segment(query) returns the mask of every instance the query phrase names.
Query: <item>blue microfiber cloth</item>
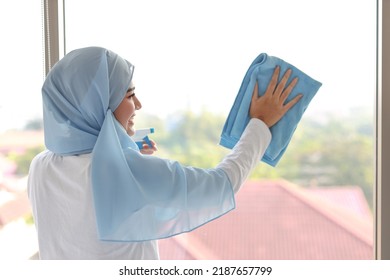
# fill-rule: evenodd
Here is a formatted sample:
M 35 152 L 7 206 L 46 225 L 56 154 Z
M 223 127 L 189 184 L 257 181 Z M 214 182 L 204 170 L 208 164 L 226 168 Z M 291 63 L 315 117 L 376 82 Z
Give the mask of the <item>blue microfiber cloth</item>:
M 276 66 L 280 66 L 280 80 L 287 69 L 291 69 L 292 73 L 287 83 L 288 85 L 294 77 L 298 77 L 298 82 L 285 102 L 289 101 L 299 94 L 303 94 L 301 100 L 288 111 L 282 119 L 271 128 L 272 139 L 270 144 L 261 160 L 266 163 L 275 167 L 283 155 L 302 116 L 304 112 L 322 84 L 295 67 L 279 58 L 273 56 L 269 56 L 265 53 L 261 53 L 251 64 L 243 80 L 237 96 L 226 121 L 221 136 L 220 145 L 232 149 L 240 138 L 250 119 L 249 114 L 249 110 L 255 84 L 258 80 L 259 97 L 264 94 L 269 83 Z

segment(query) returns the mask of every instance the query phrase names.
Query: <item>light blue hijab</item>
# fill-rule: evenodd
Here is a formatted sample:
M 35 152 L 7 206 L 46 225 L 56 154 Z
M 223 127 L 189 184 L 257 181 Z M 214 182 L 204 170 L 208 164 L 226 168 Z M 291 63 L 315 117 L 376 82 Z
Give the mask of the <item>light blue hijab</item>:
M 72 51 L 56 64 L 49 73 L 42 88 L 45 138 L 46 147 L 53 152 L 65 156 L 92 153 L 92 181 L 98 233 L 101 240 L 112 241 L 143 241 L 169 237 L 184 232 L 190 231 L 234 209 L 235 205 L 232 187 L 225 172 L 220 169 L 202 169 L 182 166 L 177 162 L 141 154 L 138 147 L 115 118 L 113 113 L 124 97 L 132 78 L 134 66 L 113 52 L 99 47 L 90 47 Z M 64 173 L 64 177 L 72 175 Z

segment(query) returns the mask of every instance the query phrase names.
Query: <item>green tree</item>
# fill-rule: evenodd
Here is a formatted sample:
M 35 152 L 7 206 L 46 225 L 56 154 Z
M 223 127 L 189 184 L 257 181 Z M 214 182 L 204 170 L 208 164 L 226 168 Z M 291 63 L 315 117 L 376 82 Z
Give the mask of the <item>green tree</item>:
M 177 113 L 169 118 L 168 117 L 167 126 L 168 133 L 166 139 L 163 138 L 159 146 L 164 148 L 170 158 L 180 161 L 182 164 L 205 168 L 210 168 L 215 166 L 223 157 L 228 151 L 218 145 L 220 135 L 224 121 L 224 118 L 203 110 L 199 115 L 192 112 Z
M 33 119 L 27 122 L 25 125 L 24 129 L 27 130 L 42 130 L 43 128 L 43 120 L 39 118 L 35 119 Z
M 374 176 L 373 172 L 374 154 L 373 119 L 368 111 L 354 110 L 351 114 L 343 117 L 330 115 L 323 119 L 304 118 L 299 125 L 285 153 L 277 166 L 273 167 L 261 162 L 257 168 L 251 173 L 251 178 L 273 179 L 282 178 L 305 187 L 316 185 L 322 187 L 331 186 L 356 185 L 361 186 L 370 204 L 372 199 Z M 155 134 L 149 136 L 157 142 L 159 150 L 156 156 L 177 160 L 183 164 L 204 168 L 214 168 L 230 150 L 218 145 L 221 133 L 226 117 L 204 111 L 198 114 L 191 112 L 178 112 L 164 119 L 157 116 L 143 113 L 138 113 L 137 128 L 150 127 L 155 127 Z M 30 163 L 33 157 L 43 150 L 43 146 L 27 150 L 23 155 L 11 154 L 18 166 L 18 173 L 22 175 L 27 174 Z
M 33 158 L 39 153 L 44 150 L 44 146 L 37 146 L 39 147 L 35 147 L 27 149 L 23 154 L 13 153 L 12 152 L 9 154 L 9 158 L 15 162 L 17 166 L 17 171 L 16 169 L 17 175 L 19 175 L 24 176 L 28 174 L 30 165 Z
M 325 121 L 313 120 L 306 119 L 302 121 L 295 133 L 291 142 L 286 152 L 276 168 L 271 168 L 262 164 L 253 172 L 252 178 L 283 178 L 303 186 L 310 186 L 317 185 L 322 187 L 331 186 L 356 185 L 361 187 L 365 194 L 368 201 L 372 206 L 374 176 L 373 172 L 374 156 L 374 143 L 372 119 L 368 113 L 356 111 L 353 115 L 345 116 L 341 119 L 340 116 L 328 116 Z

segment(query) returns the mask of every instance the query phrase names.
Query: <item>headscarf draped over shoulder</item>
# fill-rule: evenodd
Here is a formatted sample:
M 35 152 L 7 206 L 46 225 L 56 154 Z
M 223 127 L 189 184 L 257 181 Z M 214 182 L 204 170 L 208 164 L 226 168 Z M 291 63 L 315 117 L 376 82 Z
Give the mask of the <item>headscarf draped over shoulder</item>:
M 184 232 L 190 231 L 226 213 L 235 207 L 233 191 L 227 176 L 222 169 L 202 169 L 183 166 L 177 162 L 141 154 L 139 148 L 112 114 L 123 99 L 132 79 L 134 68 L 132 64 L 111 51 L 100 47 L 89 47 L 75 50 L 69 53 L 56 64 L 49 73 L 42 88 L 45 138 L 45 143 L 48 149 L 57 154 L 68 156 L 92 152 L 91 174 L 98 233 L 101 240 L 114 241 L 143 241 L 169 237 Z

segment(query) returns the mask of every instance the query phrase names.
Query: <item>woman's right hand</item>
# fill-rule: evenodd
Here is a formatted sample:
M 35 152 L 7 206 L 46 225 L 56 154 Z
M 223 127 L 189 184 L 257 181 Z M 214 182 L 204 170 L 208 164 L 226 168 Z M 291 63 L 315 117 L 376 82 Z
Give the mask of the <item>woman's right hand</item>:
M 153 145 L 151 146 L 149 146 L 144 140 L 143 145 L 144 146 L 140 150 L 141 153 L 146 155 L 150 155 L 154 154 L 154 152 L 158 151 L 158 149 L 155 141 L 151 139 L 149 139 L 151 144 Z
M 277 123 L 286 113 L 290 109 L 300 100 L 303 95 L 300 94 L 288 102 L 289 103 L 284 104 L 292 90 L 295 86 L 299 78 L 294 78 L 289 85 L 286 85 L 292 71 L 289 69 L 285 72 L 282 78 L 278 84 L 280 70 L 280 66 L 276 66 L 272 77 L 269 83 L 265 93 L 261 96 L 258 95 L 258 82 L 256 82 L 252 97 L 249 114 L 251 118 L 257 118 L 261 120 L 269 127 L 270 127 Z

